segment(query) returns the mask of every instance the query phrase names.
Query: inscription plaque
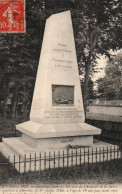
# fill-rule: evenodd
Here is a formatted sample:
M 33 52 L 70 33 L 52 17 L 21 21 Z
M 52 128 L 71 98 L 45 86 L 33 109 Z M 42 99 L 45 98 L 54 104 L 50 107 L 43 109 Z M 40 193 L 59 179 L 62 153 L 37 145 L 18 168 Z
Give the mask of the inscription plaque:
M 58 85 L 52 85 L 52 105 L 55 106 L 60 106 L 64 105 L 62 106 L 68 106 L 66 105 L 70 106 L 74 105 L 74 86 L 70 86 Z

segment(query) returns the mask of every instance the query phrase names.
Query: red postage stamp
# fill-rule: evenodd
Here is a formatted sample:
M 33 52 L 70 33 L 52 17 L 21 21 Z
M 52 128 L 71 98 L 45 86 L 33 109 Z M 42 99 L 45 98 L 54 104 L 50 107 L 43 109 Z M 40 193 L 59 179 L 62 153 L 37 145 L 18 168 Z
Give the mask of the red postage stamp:
M 25 0 L 0 0 L 0 33 L 24 33 L 25 31 Z

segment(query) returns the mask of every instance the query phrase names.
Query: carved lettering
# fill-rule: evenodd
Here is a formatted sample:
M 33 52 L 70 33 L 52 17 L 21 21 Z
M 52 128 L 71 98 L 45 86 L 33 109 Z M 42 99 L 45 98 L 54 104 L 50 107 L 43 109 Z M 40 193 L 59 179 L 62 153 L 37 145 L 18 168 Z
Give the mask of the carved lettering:
M 54 48 L 54 51 L 58 51 L 71 53 L 73 51 L 65 49 L 60 49 Z
M 45 118 L 81 118 L 82 116 L 82 111 L 68 111 L 58 110 L 60 111 L 57 110 L 55 111 L 45 111 Z

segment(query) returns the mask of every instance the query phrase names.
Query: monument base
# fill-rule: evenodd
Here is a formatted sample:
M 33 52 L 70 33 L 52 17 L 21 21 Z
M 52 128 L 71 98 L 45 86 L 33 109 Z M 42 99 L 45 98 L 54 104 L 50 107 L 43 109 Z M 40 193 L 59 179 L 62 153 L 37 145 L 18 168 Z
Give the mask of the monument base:
M 59 151 L 61 151 L 61 159 L 63 156 L 63 151 L 66 152 L 68 148 L 69 149 L 76 148 L 82 148 L 82 152 L 84 153 L 84 149 L 92 148 L 96 149 L 97 145 L 94 147 L 93 139 L 93 135 L 97 135 L 101 133 L 101 130 L 93 126 L 89 125 L 85 123 L 75 123 L 53 124 L 43 124 L 32 121 L 28 121 L 17 125 L 16 127 L 21 133 L 22 131 L 22 137 L 7 138 L 3 138 L 3 143 L 0 143 L 0 150 L 7 159 L 9 155 L 9 158 L 10 162 L 15 164 L 15 168 L 21 173 L 31 171 L 35 171 L 35 164 L 33 161 L 37 160 L 36 161 L 36 166 L 37 166 L 36 170 L 38 171 L 40 167 L 40 153 L 44 158 L 45 154 L 49 156 L 50 152 L 53 156 L 55 152 L 58 156 Z M 45 168 L 42 164 L 41 168 Z M 31 163 L 29 163 L 31 158 L 32 159 Z M 42 159 L 42 163 L 44 162 L 44 159 Z M 26 166 L 25 168 L 25 164 L 26 162 Z M 30 170 L 30 166 L 31 164 L 31 168 Z M 60 164 L 63 165 L 63 163 Z M 24 160 L 26 159 L 27 161 Z
M 41 148 L 46 149 L 50 148 L 53 149 L 57 148 L 57 147 L 62 149 L 63 148 L 67 147 L 69 145 L 88 146 L 91 146 L 93 143 L 93 135 L 97 135 L 101 133 L 101 130 L 93 126 L 89 125 L 85 123 L 75 123 L 55 124 L 42 124 L 35 122 L 32 121 L 28 121 L 21 124 L 19 124 L 15 127 L 21 132 L 22 132 L 22 141 L 35 148 Z
M 67 149 L 62 147 L 62 149 L 56 148 L 58 149 L 54 149 L 48 148 L 49 149 L 34 148 L 31 146 L 27 144 L 22 141 L 22 137 L 15 137 L 13 138 L 3 138 L 3 142 L 1 143 L 0 144 L 0 151 L 5 157 L 9 159 L 9 161 L 13 164 L 17 171 L 21 173 L 33 171 L 42 171 L 46 169 L 53 168 L 54 168 L 54 154 L 55 156 L 55 168 L 59 168 L 59 158 L 60 160 L 60 168 L 68 167 L 67 166 Z M 81 165 L 85 163 L 90 163 L 103 162 L 111 160 L 121 158 L 120 153 L 118 150 L 118 146 L 116 146 L 106 143 L 95 140 L 92 146 L 88 147 L 80 146 L 76 151 L 76 148 L 69 148 L 68 159 L 68 165 L 69 167 L 74 165 L 75 167 L 76 163 L 76 152 L 77 154 L 77 165 Z M 89 158 L 88 155 L 88 149 L 89 147 Z M 81 159 L 80 157 L 81 154 Z
M 93 136 L 83 136 L 69 137 L 71 136 L 67 137 L 59 137 L 55 138 L 57 137 L 51 138 L 40 138 L 36 139 L 38 138 L 33 138 L 25 134 L 22 134 L 22 141 L 35 148 L 48 149 L 57 149 L 57 148 L 59 149 L 66 148 L 71 145 L 74 146 L 91 146 L 93 143 Z

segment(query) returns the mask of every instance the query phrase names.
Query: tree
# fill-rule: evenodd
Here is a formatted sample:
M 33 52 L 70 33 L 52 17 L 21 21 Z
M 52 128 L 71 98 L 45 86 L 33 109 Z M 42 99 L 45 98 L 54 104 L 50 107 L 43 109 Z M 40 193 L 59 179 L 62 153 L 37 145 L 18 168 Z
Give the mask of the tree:
M 23 34 L 1 34 L 0 37 L 0 72 L 0 90 L 2 94 L 0 99 L 4 99 L 4 103 L 3 114 L 4 118 L 6 117 L 7 103 L 7 99 L 10 98 L 9 95 L 11 92 L 11 103 L 12 101 L 11 108 L 11 117 L 14 118 L 17 105 L 21 98 L 22 100 L 25 105 L 28 104 L 28 101 L 31 102 L 32 95 L 30 90 L 33 91 L 36 74 L 38 63 L 43 33 L 45 17 L 43 16 L 44 14 L 40 11 L 38 10 L 42 7 L 37 5 L 39 4 L 34 4 L 33 0 L 29 1 L 27 0 L 28 5 L 26 9 L 26 14 L 28 15 L 27 20 L 27 32 Z M 40 20 L 37 13 L 39 13 L 42 19 Z M 30 99 L 30 93 L 31 97 Z
M 90 76 L 88 83 L 88 100 L 91 99 L 95 99 L 96 95 L 94 88 L 94 84 Z M 84 83 L 84 79 L 82 79 L 81 82 L 81 87 L 83 96 L 84 96 L 84 92 L 85 88 L 84 89 L 85 84 Z
M 112 61 L 108 61 L 105 72 L 105 77 L 98 80 L 97 79 L 98 87 L 98 92 L 100 96 L 101 97 L 106 99 L 107 100 L 118 100 L 122 99 L 122 53 L 119 53 L 110 60 Z
M 28 85 L 28 80 L 30 77 L 30 83 L 32 83 L 32 77 L 34 80 L 35 76 L 38 62 L 36 56 L 34 60 L 33 58 L 35 54 L 35 51 L 28 52 L 30 51 L 28 44 L 26 44 L 26 41 L 29 41 L 30 37 L 30 35 L 26 35 L 26 39 L 25 37 L 23 38 L 24 35 L 15 35 L 15 37 L 8 35 L 11 37 L 11 41 L 8 37 L 8 41 L 6 45 L 8 46 L 8 50 L 3 47 L 5 45 L 2 45 L 0 50 L 1 52 L 0 62 L 1 66 L 1 80 L 0 78 L 1 86 L 1 91 L 4 101 L 4 109 L 3 114 L 4 118 L 6 117 L 6 113 L 7 101 L 8 98 L 10 93 L 13 94 L 11 97 L 12 104 L 11 109 L 11 117 L 14 118 L 17 101 L 19 93 L 24 90 L 25 91 L 25 95 L 23 97 L 24 100 L 27 91 L 28 94 L 28 90 L 27 86 L 26 88 L 24 87 Z M 31 42 L 31 49 L 33 46 L 33 42 Z M 33 88 L 34 84 L 34 82 L 32 86 Z
M 88 92 L 88 84 L 90 76 L 94 71 L 94 67 L 97 65 L 96 60 L 99 56 L 99 54 L 108 56 L 109 60 L 110 58 L 110 49 L 115 50 L 121 48 L 120 35 L 121 27 L 120 14 L 121 16 L 120 3 L 122 3 L 118 0 L 85 0 L 87 1 L 79 0 L 72 0 L 74 4 L 72 11 L 73 23 L 75 31 L 75 36 L 77 52 L 79 68 L 79 72 L 84 70 L 84 78 L 85 76 L 84 85 L 84 94 L 83 96 L 84 100 L 84 104 L 85 108 L 87 104 Z

